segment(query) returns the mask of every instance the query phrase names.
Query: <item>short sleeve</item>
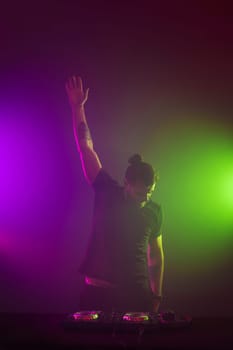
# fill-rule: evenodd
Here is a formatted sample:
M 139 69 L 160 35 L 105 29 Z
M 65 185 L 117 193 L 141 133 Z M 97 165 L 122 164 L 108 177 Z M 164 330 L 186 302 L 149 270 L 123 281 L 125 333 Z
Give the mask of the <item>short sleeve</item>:
M 103 169 L 101 169 L 97 175 L 92 185 L 95 191 L 99 191 L 109 189 L 118 185 L 116 181 Z

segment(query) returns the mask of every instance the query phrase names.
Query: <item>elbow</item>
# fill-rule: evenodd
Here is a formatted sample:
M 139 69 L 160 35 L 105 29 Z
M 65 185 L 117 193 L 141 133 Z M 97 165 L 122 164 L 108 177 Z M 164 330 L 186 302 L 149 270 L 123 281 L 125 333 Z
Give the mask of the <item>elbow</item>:
M 95 151 L 89 147 L 87 146 L 83 146 L 80 151 L 80 158 L 83 171 L 85 178 L 89 185 L 92 185 L 95 180 L 97 175 L 102 167 L 98 157 Z

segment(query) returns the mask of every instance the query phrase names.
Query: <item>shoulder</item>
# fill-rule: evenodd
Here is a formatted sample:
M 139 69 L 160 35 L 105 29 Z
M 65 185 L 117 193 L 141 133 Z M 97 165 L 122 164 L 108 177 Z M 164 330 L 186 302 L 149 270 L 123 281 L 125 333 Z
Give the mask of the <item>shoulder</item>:
M 162 208 L 161 204 L 155 202 L 151 200 L 149 201 L 148 202 L 145 207 L 151 214 L 152 215 L 162 215 Z
M 159 234 L 161 230 L 161 228 L 163 221 L 163 212 L 161 204 L 155 202 L 151 200 L 146 204 L 145 209 L 145 211 L 148 221 L 149 222 L 153 233 L 155 234 L 155 233 Z

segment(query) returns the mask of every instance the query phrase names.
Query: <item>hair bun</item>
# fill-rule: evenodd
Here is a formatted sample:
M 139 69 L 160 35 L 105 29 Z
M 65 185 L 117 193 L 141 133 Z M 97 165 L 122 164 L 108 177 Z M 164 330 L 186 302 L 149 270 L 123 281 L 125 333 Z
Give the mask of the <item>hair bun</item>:
M 142 162 L 142 157 L 138 154 L 134 154 L 136 155 L 131 156 L 128 161 L 130 163 L 128 164 L 135 165 L 136 165 Z

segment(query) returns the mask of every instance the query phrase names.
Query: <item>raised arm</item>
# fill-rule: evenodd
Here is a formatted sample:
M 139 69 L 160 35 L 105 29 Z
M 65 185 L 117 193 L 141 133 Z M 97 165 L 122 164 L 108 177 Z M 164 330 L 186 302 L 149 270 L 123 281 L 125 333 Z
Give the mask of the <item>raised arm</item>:
M 84 92 L 81 78 L 77 76 L 72 76 L 74 77 L 69 78 L 66 84 L 66 89 L 70 104 L 72 112 L 73 122 L 73 129 L 78 151 L 80 155 L 81 162 L 84 174 L 89 184 L 93 183 L 98 173 L 102 167 L 101 163 L 98 156 L 94 150 L 93 143 L 89 129 L 86 119 L 84 106 L 88 98 L 89 88 Z

